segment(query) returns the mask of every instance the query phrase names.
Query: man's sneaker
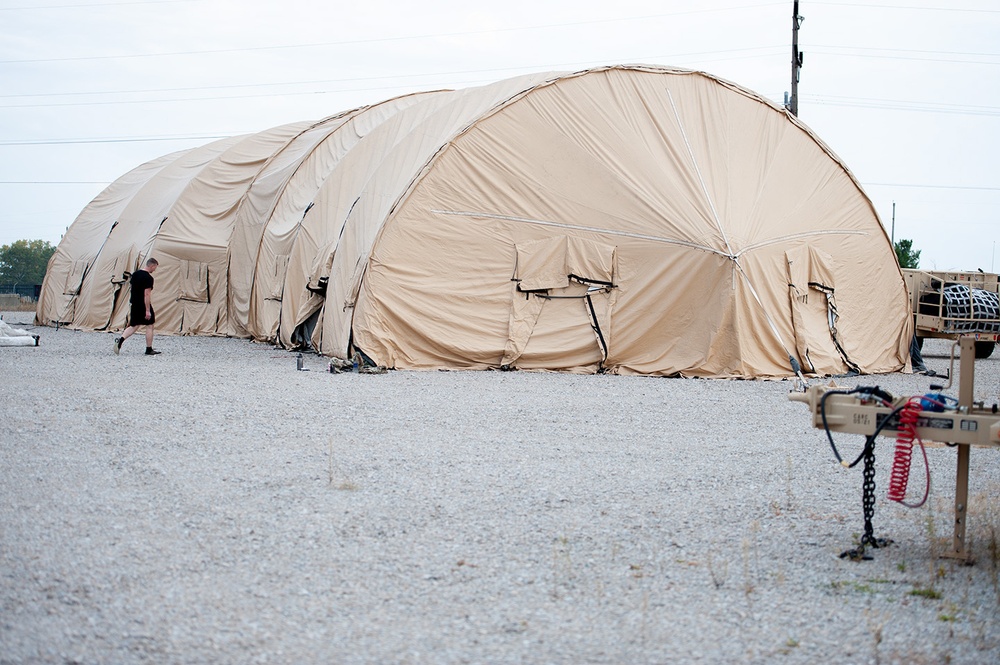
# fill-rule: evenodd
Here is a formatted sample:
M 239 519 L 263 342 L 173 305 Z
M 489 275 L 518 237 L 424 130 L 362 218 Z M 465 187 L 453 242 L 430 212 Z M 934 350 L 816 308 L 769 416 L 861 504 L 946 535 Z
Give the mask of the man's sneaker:
M 119 337 L 114 340 L 114 352 L 117 356 L 120 352 L 120 350 L 124 340 L 122 337 Z
M 160 351 L 155 350 L 151 347 L 146 349 L 145 354 L 146 355 L 157 355 L 161 353 Z

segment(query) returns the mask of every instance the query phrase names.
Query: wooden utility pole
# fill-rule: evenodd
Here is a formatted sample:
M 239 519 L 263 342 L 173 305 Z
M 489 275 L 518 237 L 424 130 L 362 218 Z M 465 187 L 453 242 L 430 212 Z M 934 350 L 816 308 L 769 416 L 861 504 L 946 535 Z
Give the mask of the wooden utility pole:
M 895 248 L 894 234 L 895 224 L 895 213 L 896 205 L 894 200 L 892 203 L 892 210 L 891 233 L 891 241 L 894 248 Z
M 804 17 L 799 15 L 799 0 L 794 0 L 793 5 L 792 38 L 792 57 L 791 80 L 791 91 L 790 98 L 787 104 L 788 109 L 793 115 L 798 116 L 798 85 L 803 59 L 803 55 L 798 48 L 798 32 Z

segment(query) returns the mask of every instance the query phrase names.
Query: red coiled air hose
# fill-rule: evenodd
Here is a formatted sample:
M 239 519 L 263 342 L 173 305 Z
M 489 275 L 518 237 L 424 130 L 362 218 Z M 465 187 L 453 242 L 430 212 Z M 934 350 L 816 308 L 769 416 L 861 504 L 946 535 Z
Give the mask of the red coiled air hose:
M 923 447 L 916 430 L 916 426 L 921 410 L 921 401 L 919 397 L 909 399 L 899 414 L 900 425 L 898 429 L 893 463 L 890 476 L 887 498 L 900 503 L 909 507 L 919 507 L 925 502 L 929 493 L 929 476 L 927 486 L 923 499 L 917 504 L 908 504 L 904 501 L 906 493 L 911 463 L 913 443 L 916 439 Z M 926 451 L 924 454 L 926 464 Z

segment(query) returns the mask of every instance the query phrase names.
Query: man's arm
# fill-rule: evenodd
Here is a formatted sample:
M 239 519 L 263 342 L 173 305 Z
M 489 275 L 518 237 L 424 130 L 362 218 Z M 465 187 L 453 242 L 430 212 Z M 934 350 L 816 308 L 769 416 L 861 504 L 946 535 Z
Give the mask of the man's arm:
M 144 301 L 147 319 L 151 312 L 151 296 L 152 288 L 147 288 L 144 292 Z

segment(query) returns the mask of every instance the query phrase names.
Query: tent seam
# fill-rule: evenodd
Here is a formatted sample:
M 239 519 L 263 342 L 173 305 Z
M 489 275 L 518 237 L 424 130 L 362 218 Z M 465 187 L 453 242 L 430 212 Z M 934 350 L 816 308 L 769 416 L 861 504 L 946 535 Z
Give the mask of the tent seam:
M 732 258 L 729 254 L 708 246 L 682 240 L 616 230 L 544 220 L 519 217 L 494 213 L 470 211 L 455 211 L 432 209 L 430 213 L 443 215 L 490 219 L 560 228 L 646 240 L 686 247 L 715 254 L 725 258 Z

